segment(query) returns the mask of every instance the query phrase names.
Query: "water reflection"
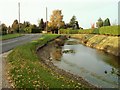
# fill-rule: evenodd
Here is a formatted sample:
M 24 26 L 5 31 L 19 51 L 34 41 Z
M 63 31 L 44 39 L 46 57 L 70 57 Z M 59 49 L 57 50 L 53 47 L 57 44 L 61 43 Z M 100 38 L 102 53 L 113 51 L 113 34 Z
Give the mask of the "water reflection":
M 60 48 L 53 47 L 51 50 L 51 57 L 53 60 L 57 60 L 60 61 L 61 60 L 62 52 L 62 48 L 58 47 Z
M 78 43 L 70 45 L 70 44 L 68 45 L 67 46 L 68 41 L 62 48 L 62 51 L 67 50 L 74 50 L 75 52 L 74 54 L 70 53 L 64 53 L 60 54 L 60 57 L 58 57 L 62 60 L 58 62 L 54 62 L 54 64 L 60 68 L 65 69 L 63 70 L 67 70 L 74 74 L 80 75 L 81 76 L 88 81 L 93 84 L 98 86 L 110 88 L 116 87 L 117 89 L 118 85 L 118 77 L 117 73 L 119 68 L 118 65 L 118 63 L 119 65 L 118 60 L 119 62 L 118 57 L 117 57 L 110 55 L 107 54 L 96 50 L 82 45 Z M 76 39 L 69 39 L 71 40 L 67 40 L 71 42 L 71 41 L 78 42 L 78 40 Z M 60 51 L 61 53 L 61 50 Z

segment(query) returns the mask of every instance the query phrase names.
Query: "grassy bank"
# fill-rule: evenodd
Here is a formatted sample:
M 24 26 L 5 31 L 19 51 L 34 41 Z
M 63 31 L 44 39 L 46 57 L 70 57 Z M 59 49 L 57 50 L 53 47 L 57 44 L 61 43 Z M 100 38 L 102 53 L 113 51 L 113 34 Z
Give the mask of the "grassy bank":
M 13 50 L 12 53 L 9 54 L 7 58 L 8 62 L 8 68 L 9 66 L 8 73 L 8 79 L 11 84 L 12 87 L 17 88 L 82 88 L 83 86 L 79 83 L 75 82 L 72 80 L 66 77 L 64 77 L 51 70 L 51 69 L 46 67 L 42 62 L 40 62 L 39 58 L 37 56 L 36 52 L 36 48 L 39 46 L 41 46 L 51 40 L 59 36 L 57 35 L 44 35 L 44 36 L 35 41 L 33 41 L 24 45 L 18 47 Z
M 18 37 L 23 36 L 22 34 L 9 34 L 5 35 L 1 35 L 0 37 L 0 40 L 5 40 Z
M 120 56 L 120 51 L 119 53 L 120 46 L 120 42 L 119 44 L 120 38 L 120 37 L 116 36 L 110 36 L 102 35 L 88 34 L 73 34 L 72 37 L 77 38 L 79 38 L 81 42 L 82 43 L 87 46 L 101 50 L 102 50 L 111 54 L 115 55 L 116 56 Z
M 114 35 L 115 36 L 120 35 L 120 30 L 117 28 L 120 28 L 120 26 L 104 26 L 104 27 L 92 29 L 87 29 L 81 30 L 83 29 L 79 30 L 81 29 L 76 30 L 68 29 L 61 29 L 60 32 L 62 34 L 93 34 L 106 35 Z

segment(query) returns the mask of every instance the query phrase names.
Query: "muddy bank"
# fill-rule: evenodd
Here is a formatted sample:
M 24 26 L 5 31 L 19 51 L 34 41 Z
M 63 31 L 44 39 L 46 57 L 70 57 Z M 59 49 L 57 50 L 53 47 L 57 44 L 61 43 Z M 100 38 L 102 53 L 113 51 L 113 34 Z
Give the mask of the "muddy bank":
M 80 40 L 81 44 L 83 44 L 89 47 L 95 48 L 99 50 L 101 50 L 108 53 L 116 56 L 120 56 L 120 50 L 119 52 L 120 46 L 120 42 L 119 44 L 120 40 L 120 37 L 116 36 L 111 36 L 101 35 L 87 34 L 75 34 L 70 36 L 73 38 L 78 38 Z
M 38 53 L 38 56 L 43 64 L 45 64 L 48 68 L 52 68 L 50 69 L 52 70 L 60 75 L 71 79 L 72 80 L 73 80 L 81 84 L 86 87 L 95 89 L 96 90 L 97 88 L 97 87 L 89 83 L 85 80 L 79 76 L 75 75 L 61 69 L 60 69 L 53 64 L 53 61 L 54 59 L 59 60 L 59 58 L 60 58 L 62 54 L 60 50 L 62 49 L 58 46 L 60 45 L 60 46 L 64 45 L 64 41 L 66 40 L 66 37 L 58 37 L 60 38 L 55 40 L 51 42 L 50 42 L 46 45 L 38 50 L 37 55 Z M 54 58 L 52 55 L 54 54 Z M 58 49 L 55 49 L 56 48 Z M 52 59 L 51 57 L 52 56 Z

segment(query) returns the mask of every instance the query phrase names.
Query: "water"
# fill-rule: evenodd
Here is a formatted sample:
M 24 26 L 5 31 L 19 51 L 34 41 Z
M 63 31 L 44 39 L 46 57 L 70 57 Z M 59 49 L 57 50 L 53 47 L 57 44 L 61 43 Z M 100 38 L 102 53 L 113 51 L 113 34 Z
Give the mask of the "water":
M 68 71 L 74 74 L 76 74 L 82 77 L 86 80 L 94 85 L 99 86 L 105 88 L 118 88 L 118 75 L 116 74 L 118 71 L 118 57 L 113 56 L 102 52 L 92 48 L 87 47 L 81 44 L 68 45 L 66 44 L 62 47 L 62 51 L 67 49 L 68 51 L 68 49 L 73 50 L 76 52 L 74 53 L 63 53 L 61 57 L 61 61 L 54 61 L 54 64 L 60 68 Z M 78 40 L 76 39 L 71 39 L 67 41 L 77 41 L 78 43 Z

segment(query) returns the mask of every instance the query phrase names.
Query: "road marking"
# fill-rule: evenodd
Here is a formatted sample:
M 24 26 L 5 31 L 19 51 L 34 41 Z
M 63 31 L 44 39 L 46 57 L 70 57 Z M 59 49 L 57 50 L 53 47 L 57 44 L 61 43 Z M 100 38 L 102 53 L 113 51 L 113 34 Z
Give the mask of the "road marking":
M 8 42 L 4 43 L 1 43 L 0 45 L 3 45 L 11 43 L 18 41 L 19 40 L 15 40 L 13 41 Z
M 0 43 L 0 45 L 3 45 L 11 43 L 16 42 L 20 40 L 23 40 L 28 38 L 31 37 L 30 35 L 29 37 L 23 38 L 16 40 L 8 42 L 2 43 Z

